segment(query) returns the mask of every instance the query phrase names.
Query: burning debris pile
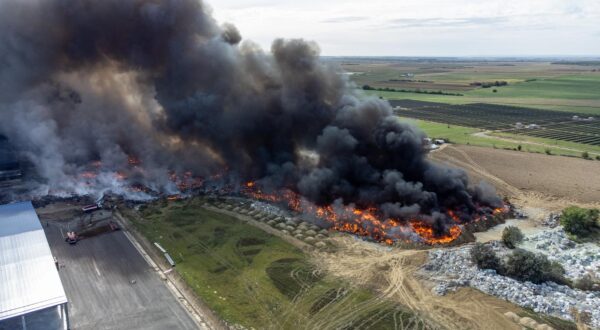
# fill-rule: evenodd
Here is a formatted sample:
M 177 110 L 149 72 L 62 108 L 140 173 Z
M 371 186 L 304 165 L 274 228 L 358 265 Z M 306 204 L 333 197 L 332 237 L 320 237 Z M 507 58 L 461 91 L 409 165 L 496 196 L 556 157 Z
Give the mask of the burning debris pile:
M 100 194 L 107 191 L 143 199 L 153 191 L 174 195 L 183 189 L 231 187 L 242 191 L 245 182 L 253 182 L 265 199 L 285 200 L 295 210 L 309 213 L 332 224 L 335 229 L 368 236 L 378 240 L 411 239 L 415 234 L 432 243 L 453 241 L 460 233 L 460 226 L 490 214 L 504 205 L 489 185 L 470 186 L 465 172 L 429 162 L 422 147 L 423 132 L 396 119 L 387 101 L 361 96 L 338 69 L 320 62 L 318 45 L 301 40 L 275 40 L 268 55 L 251 41 L 243 41 L 237 29 L 231 24 L 218 25 L 203 2 L 195 0 L 119 0 L 66 2 L 61 0 L 27 1 L 8 0 L 0 2 L 0 132 L 12 139 L 21 156 L 34 165 L 38 174 L 36 185 L 45 187 L 41 194 Z
M 446 217 L 452 220 L 452 224 L 446 226 L 447 231 L 436 232 L 435 223 L 431 224 L 429 215 L 416 214 L 411 217 L 394 217 L 386 215 L 385 211 L 372 207 L 362 209 L 353 204 L 344 204 L 340 199 L 327 206 L 319 206 L 307 200 L 300 195 L 290 190 L 283 190 L 270 194 L 265 193 L 260 190 L 255 182 L 248 182 L 242 192 L 246 195 L 256 199 L 285 204 L 292 210 L 312 218 L 313 222 L 319 222 L 322 226 L 330 228 L 336 231 L 345 232 L 364 237 L 391 245 L 398 241 L 419 242 L 432 245 L 450 243 L 456 240 L 462 233 L 463 225 L 476 223 L 500 215 L 506 215 L 509 211 L 508 206 L 504 206 L 493 209 L 489 207 L 477 207 L 475 211 L 466 214 L 458 210 L 447 210 L 445 215 L 439 214 L 438 217 Z

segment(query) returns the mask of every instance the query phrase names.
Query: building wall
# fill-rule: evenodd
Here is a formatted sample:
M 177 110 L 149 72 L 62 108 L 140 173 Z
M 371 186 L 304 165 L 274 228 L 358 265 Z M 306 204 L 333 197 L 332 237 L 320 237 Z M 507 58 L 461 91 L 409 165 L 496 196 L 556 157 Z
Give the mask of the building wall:
M 67 319 L 66 312 L 63 305 L 56 306 L 23 315 L 0 321 L 0 330 L 13 330 L 17 329 L 19 330 L 23 329 L 32 330 L 61 330 L 66 329 Z M 25 323 L 25 327 L 23 327 L 23 320 Z

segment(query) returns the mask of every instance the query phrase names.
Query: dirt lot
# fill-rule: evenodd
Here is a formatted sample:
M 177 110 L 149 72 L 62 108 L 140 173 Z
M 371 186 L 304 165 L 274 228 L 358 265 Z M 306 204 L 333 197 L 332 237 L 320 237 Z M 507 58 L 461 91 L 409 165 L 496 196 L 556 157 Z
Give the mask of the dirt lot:
M 469 288 L 463 288 L 454 293 L 443 296 L 438 296 L 432 293 L 431 288 L 418 274 L 418 270 L 427 259 L 427 251 L 393 249 L 389 250 L 384 247 L 353 238 L 347 235 L 340 235 L 334 239 L 339 249 L 336 253 L 317 253 L 314 259 L 321 268 L 342 278 L 354 285 L 371 287 L 379 293 L 381 298 L 396 300 L 415 312 L 423 314 L 449 329 L 522 329 L 503 315 L 509 311 L 520 315 L 524 313 L 523 309 L 506 301 L 485 294 L 479 291 Z
M 555 201 L 562 205 L 571 202 L 576 202 L 582 204 L 598 204 L 600 200 L 600 161 L 595 161 L 573 158 L 477 147 L 452 145 L 447 147 L 440 151 L 431 154 L 431 158 L 454 166 L 463 167 L 474 180 L 485 179 L 493 184 L 503 194 L 513 198 L 529 198 L 536 197 Z

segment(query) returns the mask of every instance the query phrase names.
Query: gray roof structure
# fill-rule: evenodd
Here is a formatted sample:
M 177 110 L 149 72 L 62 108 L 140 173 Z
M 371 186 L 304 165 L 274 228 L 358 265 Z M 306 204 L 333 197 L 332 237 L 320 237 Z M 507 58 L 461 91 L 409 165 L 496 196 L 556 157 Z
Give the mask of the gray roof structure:
M 66 303 L 67 298 L 57 270 L 43 229 L 31 202 L 0 205 L 0 320 L 6 319 Z

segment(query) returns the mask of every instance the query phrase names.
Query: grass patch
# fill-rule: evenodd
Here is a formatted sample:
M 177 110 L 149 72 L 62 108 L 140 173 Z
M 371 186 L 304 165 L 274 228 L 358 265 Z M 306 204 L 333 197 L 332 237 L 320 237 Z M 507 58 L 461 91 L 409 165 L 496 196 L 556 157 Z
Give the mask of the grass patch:
M 279 291 L 290 299 L 293 299 L 303 291 L 309 289 L 317 282 L 322 279 L 322 275 L 318 273 L 308 264 L 304 260 L 291 258 L 286 258 L 284 259 L 276 260 L 267 267 L 266 272 L 273 284 Z
M 160 201 L 149 205 L 143 210 L 143 218 L 129 217 L 140 232 L 152 242 L 159 242 L 177 261 L 176 269 L 195 292 L 225 321 L 251 328 L 297 329 L 298 324 L 312 328 L 354 329 L 359 328 L 384 329 L 405 329 L 407 325 L 421 329 L 434 328 L 423 317 L 407 310 L 399 304 L 385 300 L 364 289 L 352 288 L 333 276 L 316 272 L 307 255 L 288 243 L 257 228 L 231 217 L 202 208 L 200 197 L 184 203 L 180 202 L 165 203 Z M 330 292 L 344 292 L 337 300 Z
M 518 99 L 523 98 L 540 98 L 551 99 L 574 100 L 584 99 L 587 100 L 600 100 L 600 93 L 597 92 L 600 85 L 600 75 L 596 74 L 581 74 L 579 75 L 569 75 L 542 79 L 538 79 L 534 81 L 511 84 L 500 88 L 498 93 L 494 93 L 489 89 L 478 89 L 467 92 L 469 96 L 488 97 L 514 98 Z
M 523 144 L 527 144 L 528 142 L 537 143 L 541 143 L 546 144 L 550 146 L 554 145 L 556 153 L 561 154 L 574 156 L 581 157 L 583 151 L 587 151 L 591 156 L 600 155 L 600 146 L 597 146 L 553 139 L 535 137 L 517 134 L 500 132 L 502 133 L 495 132 L 490 135 L 495 136 L 504 137 L 516 140 Z M 560 148 L 565 148 L 576 149 L 571 151 Z
M 583 150 L 588 151 L 591 157 L 595 157 L 600 152 L 600 148 L 593 146 L 548 139 L 534 138 L 520 135 L 503 133 L 494 133 L 490 134 L 486 137 L 472 135 L 483 131 L 476 128 L 452 125 L 409 118 L 401 118 L 401 120 L 415 125 L 425 132 L 429 137 L 436 138 L 443 138 L 449 140 L 451 143 L 503 149 L 517 150 L 520 144 L 523 152 L 542 153 L 546 153 L 546 149 L 550 149 L 550 154 L 577 157 L 581 157 L 582 151 L 560 149 L 563 147 Z M 532 144 L 527 142 L 532 142 L 553 144 L 557 147 Z M 510 142 L 503 140 L 500 137 L 519 139 L 518 142 Z M 494 138 L 497 134 L 500 138 Z
M 348 294 L 348 290 L 338 289 L 332 288 L 324 294 L 318 298 L 316 302 L 311 305 L 310 310 L 310 314 L 313 315 L 319 312 L 328 306 L 344 298 Z

